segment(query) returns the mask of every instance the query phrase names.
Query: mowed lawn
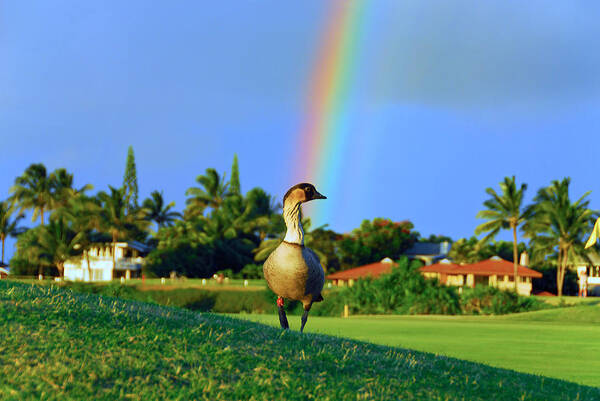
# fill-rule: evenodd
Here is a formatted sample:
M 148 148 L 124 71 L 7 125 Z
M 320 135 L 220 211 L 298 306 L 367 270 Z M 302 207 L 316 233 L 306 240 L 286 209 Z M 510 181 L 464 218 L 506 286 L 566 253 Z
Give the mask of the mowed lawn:
M 483 363 L 492 366 L 557 378 L 588 385 L 600 387 L 600 306 L 589 305 L 503 316 L 360 316 L 347 318 L 309 317 L 305 331 L 354 339 L 380 344 L 412 349 Z M 277 315 L 239 315 L 239 317 L 275 326 L 279 325 Z M 300 323 L 300 316 L 289 316 L 290 326 L 297 331 Z
M 380 400 L 544 400 L 600 400 L 600 388 L 506 370 L 461 360 L 329 336 L 280 330 L 244 320 L 217 315 L 196 313 L 183 309 L 99 296 L 95 294 L 77 294 L 65 289 L 6 282 L 0 280 L 0 399 L 5 400 L 166 400 Z

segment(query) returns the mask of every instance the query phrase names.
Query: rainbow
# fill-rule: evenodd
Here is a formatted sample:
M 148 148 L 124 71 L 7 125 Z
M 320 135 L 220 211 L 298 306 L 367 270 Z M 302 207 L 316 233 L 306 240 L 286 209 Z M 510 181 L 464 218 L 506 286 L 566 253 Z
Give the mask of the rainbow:
M 341 174 L 344 151 L 348 135 L 349 115 L 349 93 L 354 73 L 358 39 L 365 1 L 361 0 L 341 0 L 332 2 L 327 24 L 310 78 L 306 115 L 299 133 L 299 152 L 293 182 L 311 181 L 322 193 L 334 200 L 340 191 Z M 310 203 L 313 228 L 331 221 L 334 203 L 325 201 Z

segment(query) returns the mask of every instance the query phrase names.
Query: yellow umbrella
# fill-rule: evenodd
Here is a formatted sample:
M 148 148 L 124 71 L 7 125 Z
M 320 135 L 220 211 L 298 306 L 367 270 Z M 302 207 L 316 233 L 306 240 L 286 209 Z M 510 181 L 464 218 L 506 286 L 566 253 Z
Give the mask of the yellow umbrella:
M 594 245 L 599 237 L 600 237 L 600 218 L 598 218 L 595 224 L 592 232 L 585 246 L 586 249 Z

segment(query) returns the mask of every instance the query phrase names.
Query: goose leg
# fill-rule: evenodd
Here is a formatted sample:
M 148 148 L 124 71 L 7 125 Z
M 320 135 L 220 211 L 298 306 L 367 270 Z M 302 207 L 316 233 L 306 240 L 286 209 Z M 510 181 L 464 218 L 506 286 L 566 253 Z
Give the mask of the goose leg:
M 301 319 L 301 327 L 300 332 L 303 332 L 303 329 L 307 321 L 309 310 L 311 309 L 312 303 L 312 302 L 309 304 L 304 306 L 304 311 L 303 315 Z
M 282 297 L 278 297 L 277 302 L 279 316 L 280 324 L 283 329 L 289 329 L 289 326 L 284 308 L 284 301 Z

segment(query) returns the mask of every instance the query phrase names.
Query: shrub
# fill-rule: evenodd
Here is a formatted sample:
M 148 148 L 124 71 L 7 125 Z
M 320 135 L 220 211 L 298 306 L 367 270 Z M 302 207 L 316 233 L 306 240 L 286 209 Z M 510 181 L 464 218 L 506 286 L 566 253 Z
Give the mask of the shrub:
M 462 309 L 465 314 L 502 314 L 513 313 L 543 309 L 546 304 L 534 298 L 520 296 L 513 291 L 505 291 L 489 286 L 478 285 L 474 288 L 464 288 L 461 298 L 461 305 Z
M 339 317 L 343 314 L 344 306 L 346 302 L 343 295 L 343 291 L 337 290 L 327 290 L 323 292 L 324 302 L 314 303 L 310 312 L 312 316 L 335 316 Z
M 375 262 L 387 257 L 394 259 L 400 257 L 416 240 L 419 235 L 415 232 L 411 232 L 413 225 L 408 221 L 396 223 L 388 219 L 375 218 L 371 221 L 367 220 L 363 221 L 360 227 L 354 230 L 349 234 L 344 236 L 338 243 L 341 267 L 346 268 L 362 265 Z
M 188 243 L 182 243 L 174 248 L 161 248 L 153 250 L 148 256 L 146 262 L 145 271 L 153 275 L 160 277 L 167 277 L 173 271 L 181 275 L 188 277 L 206 278 L 211 277 L 214 273 L 214 250 L 209 246 L 200 245 L 194 246 Z
M 420 314 L 456 314 L 461 312 L 459 298 L 455 288 L 441 285 L 435 280 L 426 280 L 418 270 L 421 264 L 415 261 L 409 262 L 406 257 L 402 257 L 390 273 L 382 275 L 376 279 L 365 279 L 359 280 L 351 287 L 345 289 L 341 295 L 348 304 L 352 313 L 366 314 L 379 313 Z

